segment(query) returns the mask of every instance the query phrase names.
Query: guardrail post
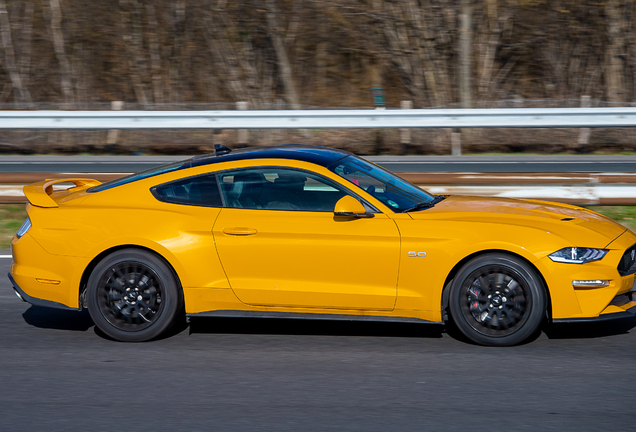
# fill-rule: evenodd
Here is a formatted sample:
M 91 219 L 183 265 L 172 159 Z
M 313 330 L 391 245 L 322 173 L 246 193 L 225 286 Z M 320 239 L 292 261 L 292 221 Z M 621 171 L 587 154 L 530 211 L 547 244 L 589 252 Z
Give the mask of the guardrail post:
M 578 151 L 584 151 L 587 146 L 589 142 L 590 135 L 591 133 L 590 128 L 581 128 L 579 133 L 578 142 Z M 591 104 L 590 97 L 586 95 L 581 97 L 581 108 L 589 108 Z
M 376 155 L 380 154 L 384 143 L 384 129 L 375 129 L 374 143 L 374 147 L 372 151 L 373 153 L 371 154 L 376 154 Z M 384 106 L 376 106 L 375 110 L 378 111 L 383 111 L 387 108 Z
M 401 144 L 400 154 L 406 154 L 408 147 L 411 143 L 411 132 L 409 128 L 400 128 L 400 146 Z M 408 100 L 401 101 L 401 109 L 412 109 L 412 101 Z
M 451 134 L 451 152 L 452 156 L 461 156 L 462 152 L 461 147 L 461 134 L 462 133 L 453 131 Z
M 238 132 L 237 137 L 237 141 L 240 147 L 241 146 L 247 146 L 248 142 L 248 133 L 247 129 L 239 129 Z M 243 111 L 248 109 L 248 103 L 244 101 L 240 101 L 236 103 L 237 109 L 238 110 Z
M 112 129 L 110 130 L 109 130 L 107 138 L 107 142 L 106 142 L 108 146 L 112 146 L 116 144 L 118 140 L 120 131 L 119 129 Z M 123 106 L 123 101 L 112 101 L 111 104 L 111 110 L 115 110 L 117 111 L 122 110 Z

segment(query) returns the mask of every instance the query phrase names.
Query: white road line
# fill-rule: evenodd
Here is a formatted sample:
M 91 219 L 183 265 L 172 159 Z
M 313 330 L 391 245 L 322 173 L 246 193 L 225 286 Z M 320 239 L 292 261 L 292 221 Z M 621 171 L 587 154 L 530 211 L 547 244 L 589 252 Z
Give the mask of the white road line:
M 0 255 L 0 258 L 12 258 L 12 255 Z

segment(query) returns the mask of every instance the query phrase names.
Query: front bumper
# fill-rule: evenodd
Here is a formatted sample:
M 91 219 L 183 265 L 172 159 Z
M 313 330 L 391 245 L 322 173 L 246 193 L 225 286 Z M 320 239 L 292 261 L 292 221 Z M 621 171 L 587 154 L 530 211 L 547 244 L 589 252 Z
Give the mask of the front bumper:
M 636 316 L 636 282 L 633 289 L 627 293 L 617 295 L 612 301 L 598 316 L 592 317 L 564 318 L 551 320 L 555 323 L 584 322 L 594 322 L 603 321 L 626 318 L 632 318 Z
M 631 231 L 627 230 L 605 247 L 609 252 L 602 260 L 581 264 L 574 264 L 553 262 L 546 256 L 535 263 L 544 277 L 550 294 L 551 317 L 554 322 L 594 321 L 632 316 L 636 311 L 630 311 L 636 304 L 633 298 L 635 275 L 629 274 L 621 275 L 618 270 L 619 264 L 626 250 L 636 243 L 636 234 Z M 607 286 L 581 286 L 572 283 L 576 281 L 608 281 Z

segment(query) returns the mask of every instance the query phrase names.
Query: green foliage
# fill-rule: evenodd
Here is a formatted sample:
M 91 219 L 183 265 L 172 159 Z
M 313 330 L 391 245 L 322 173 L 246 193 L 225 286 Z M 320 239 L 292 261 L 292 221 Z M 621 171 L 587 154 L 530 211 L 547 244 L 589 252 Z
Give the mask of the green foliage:
M 5 249 L 9 248 L 11 239 L 17 230 L 25 220 L 27 216 L 24 205 L 12 205 L 0 204 L 0 249 Z
M 636 206 L 586 206 L 590 209 L 606 216 L 614 220 L 629 229 L 636 232 Z

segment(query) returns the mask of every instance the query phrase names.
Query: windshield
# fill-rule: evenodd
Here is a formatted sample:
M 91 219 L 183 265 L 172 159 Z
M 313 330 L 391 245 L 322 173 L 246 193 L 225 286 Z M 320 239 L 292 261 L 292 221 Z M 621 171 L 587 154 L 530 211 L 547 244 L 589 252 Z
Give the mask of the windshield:
M 350 182 L 361 188 L 396 212 L 401 212 L 413 210 L 422 204 L 422 208 L 432 206 L 436 201 L 436 197 L 379 166 L 363 159 L 352 156 L 348 156 L 330 165 L 329 169 Z

